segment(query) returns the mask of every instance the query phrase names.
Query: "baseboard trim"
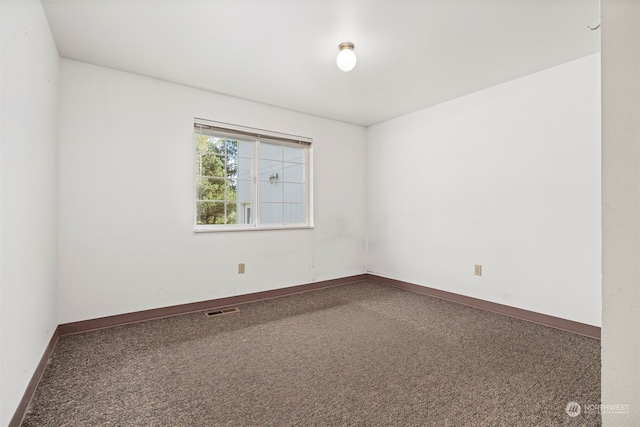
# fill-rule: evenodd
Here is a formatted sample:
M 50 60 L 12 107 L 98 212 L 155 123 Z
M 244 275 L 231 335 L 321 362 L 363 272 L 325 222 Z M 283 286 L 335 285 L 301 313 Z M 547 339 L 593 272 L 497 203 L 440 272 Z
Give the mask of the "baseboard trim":
M 30 403 L 33 397 L 37 387 L 44 373 L 46 367 L 60 336 L 60 327 L 58 326 L 55 330 L 29 382 L 21 400 L 9 423 L 9 427 L 19 427 L 26 415 Z
M 437 289 L 372 274 L 368 273 L 272 290 L 178 305 L 116 315 L 76 322 L 67 323 L 59 325 L 57 332 L 59 336 L 69 335 L 161 318 L 252 302 L 281 297 L 366 280 L 469 306 L 558 329 L 597 339 L 601 338 L 601 328 L 599 327 L 539 313 Z
M 599 327 L 565 319 L 539 313 L 479 299 L 411 283 L 372 274 L 368 274 L 368 280 L 378 283 L 453 302 L 493 312 L 526 321 L 597 339 L 601 339 L 601 328 Z
M 61 336 L 80 333 L 161 318 L 213 309 L 217 309 L 233 305 L 259 301 L 291 295 L 361 281 L 369 279 L 367 273 L 346 277 L 316 282 L 284 288 L 210 300 L 153 309 L 81 321 L 62 324 L 59 327 Z

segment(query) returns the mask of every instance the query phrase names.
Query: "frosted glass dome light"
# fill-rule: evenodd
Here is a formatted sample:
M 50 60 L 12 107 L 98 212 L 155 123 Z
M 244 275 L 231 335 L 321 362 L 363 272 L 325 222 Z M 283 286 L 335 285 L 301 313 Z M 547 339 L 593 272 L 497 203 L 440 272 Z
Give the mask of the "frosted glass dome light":
M 339 52 L 336 59 L 336 62 L 339 69 L 345 72 L 351 71 L 355 67 L 357 60 L 356 56 L 354 52 L 354 44 L 349 42 L 344 42 L 339 45 Z

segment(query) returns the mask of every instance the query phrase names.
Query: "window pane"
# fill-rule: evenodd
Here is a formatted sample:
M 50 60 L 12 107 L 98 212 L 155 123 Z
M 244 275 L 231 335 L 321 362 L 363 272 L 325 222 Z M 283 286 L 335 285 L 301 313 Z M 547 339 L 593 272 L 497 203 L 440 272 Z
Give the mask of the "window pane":
M 235 202 L 231 202 L 227 203 L 223 202 L 198 201 L 197 204 L 197 224 L 237 224 L 237 207 Z
M 231 202 L 226 204 L 226 213 L 227 217 L 226 220 L 226 224 L 236 224 L 238 223 L 237 212 L 237 205 L 235 202 Z
M 237 186 L 238 188 L 237 180 L 227 180 L 226 185 L 227 183 L 225 196 L 227 201 L 236 201 L 237 199 Z
M 225 139 L 221 138 L 213 137 L 209 137 L 208 141 L 209 143 L 207 147 L 207 150 L 211 152 L 219 153 L 220 154 L 224 154 L 224 151 Z
M 283 224 L 283 203 L 266 203 L 260 202 L 260 222 L 264 224 Z
M 240 157 L 237 164 L 237 179 L 246 179 L 248 180 L 252 178 L 252 173 L 253 163 L 252 159 L 248 158 L 244 158 Z
M 196 134 L 196 149 L 198 153 L 204 153 L 213 152 L 213 146 L 212 141 L 216 138 L 206 135 L 200 134 Z
M 259 193 L 261 202 L 283 202 L 283 190 L 282 183 L 266 181 L 261 181 L 259 184 Z
M 283 186 L 284 191 L 283 192 L 283 198 L 284 202 L 290 202 L 305 203 L 305 184 L 298 184 L 284 183 Z
M 237 191 L 236 196 L 236 200 L 239 202 L 244 203 L 252 201 L 253 197 L 253 193 L 252 190 L 253 186 L 253 182 L 249 180 L 237 180 L 237 185 L 236 189 Z
M 202 176 L 221 177 L 225 177 L 225 164 L 224 157 L 214 154 L 203 153 L 199 155 L 198 173 Z
M 254 143 L 251 141 L 238 141 L 238 157 L 249 158 L 253 158 L 253 151 Z
M 197 200 L 225 200 L 224 188 L 225 180 L 220 178 L 198 178 L 197 185 Z
M 252 210 L 252 206 L 251 202 L 244 202 L 246 203 L 239 202 L 237 205 L 237 224 L 252 224 L 253 222 Z
M 224 202 L 197 202 L 197 224 L 225 224 L 225 206 Z
M 260 143 L 259 155 L 261 159 L 265 159 L 282 160 L 282 146 L 265 143 Z
M 305 148 L 290 147 L 284 146 L 283 149 L 283 160 L 286 161 L 301 163 L 304 163 L 305 159 Z
M 305 204 L 296 204 L 284 203 L 284 224 L 304 223 L 306 221 L 305 214 Z
M 305 181 L 304 168 L 304 164 L 290 163 L 283 163 L 283 181 L 288 182 L 295 182 L 302 183 Z
M 259 166 L 260 166 L 259 179 L 262 181 L 277 181 L 282 180 L 282 162 L 278 161 L 270 160 L 265 160 L 261 159 Z
M 237 160 L 238 154 L 238 141 L 232 140 L 225 140 L 226 166 L 226 177 L 233 179 L 237 177 L 238 159 Z

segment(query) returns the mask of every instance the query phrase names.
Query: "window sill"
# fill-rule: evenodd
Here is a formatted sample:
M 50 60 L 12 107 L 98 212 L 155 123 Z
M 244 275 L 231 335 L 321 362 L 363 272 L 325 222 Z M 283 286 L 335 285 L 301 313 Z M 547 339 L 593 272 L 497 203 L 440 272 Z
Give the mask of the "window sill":
M 281 230 L 304 229 L 313 229 L 314 227 L 310 225 L 293 225 L 289 226 L 281 225 L 274 226 L 263 226 L 255 227 L 257 226 L 247 227 L 242 226 L 234 227 L 212 227 L 200 226 L 193 228 L 194 233 L 226 232 L 251 231 Z

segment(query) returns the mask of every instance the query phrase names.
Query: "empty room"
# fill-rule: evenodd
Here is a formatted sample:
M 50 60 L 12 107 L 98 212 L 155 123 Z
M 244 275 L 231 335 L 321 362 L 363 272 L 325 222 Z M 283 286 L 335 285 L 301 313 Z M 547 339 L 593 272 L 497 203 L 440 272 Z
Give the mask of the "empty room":
M 636 1 L 487 1 L 87 0 L 1 0 L 0 339 L 0 426 L 282 426 L 297 425 L 500 426 L 640 426 L 640 245 L 640 4 Z

